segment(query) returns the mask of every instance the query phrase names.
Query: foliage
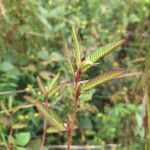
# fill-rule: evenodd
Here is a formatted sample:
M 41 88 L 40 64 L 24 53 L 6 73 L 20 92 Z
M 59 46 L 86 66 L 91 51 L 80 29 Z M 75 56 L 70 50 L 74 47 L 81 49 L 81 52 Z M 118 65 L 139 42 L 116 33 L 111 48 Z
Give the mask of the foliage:
M 24 133 L 20 133 L 16 135 L 16 139 L 15 140 L 17 145 L 23 146 L 27 145 L 30 139 L 30 133 L 26 132 Z
M 96 85 L 101 84 L 106 81 L 110 80 L 118 76 L 123 74 L 125 72 L 122 70 L 118 70 L 120 71 L 112 71 L 101 74 L 94 78 L 88 81 L 81 87 L 81 91 L 84 91 L 96 86 Z
M 62 121 L 58 115 L 52 110 L 49 108 L 47 108 L 39 102 L 34 101 L 31 97 L 26 97 L 28 96 L 24 97 L 31 103 L 35 105 L 41 113 L 48 121 L 51 126 L 51 128 L 53 128 L 57 129 L 61 131 L 65 131 L 65 129 Z
M 0 149 L 5 147 L 9 148 L 16 139 L 16 135 L 26 133 L 30 133 L 29 143 L 19 148 L 33 147 L 35 141 L 41 139 L 41 134 L 43 130 L 43 117 L 40 115 L 46 116 L 35 108 L 35 104 L 27 103 L 23 96 L 28 95 L 39 102 L 44 104 L 45 96 L 45 90 L 49 90 L 48 107 L 59 115 L 63 123 L 67 122 L 66 116 L 72 112 L 72 102 L 74 89 L 69 86 L 73 84 L 72 78 L 77 68 L 84 67 L 84 76 L 82 76 L 83 86 L 88 83 L 91 79 L 99 74 L 103 75 L 102 71 L 123 68 L 127 72 L 117 82 L 112 81 L 84 92 L 80 95 L 80 101 L 78 105 L 77 117 L 78 121 L 73 136 L 73 144 L 94 145 L 102 144 L 103 145 L 111 143 L 120 144 L 122 149 L 143 149 L 144 137 L 144 127 L 146 130 L 146 110 L 149 115 L 149 105 L 145 105 L 149 97 L 149 46 L 149 24 L 150 4 L 149 0 L 120 1 L 116 0 L 100 1 L 96 0 L 90 1 L 86 0 L 82 1 L 78 0 L 73 1 L 61 0 L 24 0 L 20 1 L 12 0 L 4 0 L 0 2 L 0 29 L 1 33 L 0 42 L 0 135 Z M 64 144 L 67 138 L 63 132 L 58 133 L 48 125 L 46 140 L 46 145 L 57 144 Z M 125 43 L 121 40 L 125 45 L 120 47 L 120 43 L 116 43 L 120 48 L 114 53 L 102 59 L 104 55 L 110 53 L 113 49 L 107 44 L 127 36 L 130 34 L 129 43 Z M 67 53 L 66 59 L 62 55 L 62 53 Z M 100 57 L 102 63 L 96 62 Z M 100 50 L 99 47 L 103 47 L 104 53 Z M 74 48 L 78 50 L 73 54 Z M 63 66 L 67 63 L 67 69 Z M 74 25 L 73 33 L 71 28 Z M 67 71 L 71 71 L 69 75 Z M 57 79 L 57 83 L 53 80 Z

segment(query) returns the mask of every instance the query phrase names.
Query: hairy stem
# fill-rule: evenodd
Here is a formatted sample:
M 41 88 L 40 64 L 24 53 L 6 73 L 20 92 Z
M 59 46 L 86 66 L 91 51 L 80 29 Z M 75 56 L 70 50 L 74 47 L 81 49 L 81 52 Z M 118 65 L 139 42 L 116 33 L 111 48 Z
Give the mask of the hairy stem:
M 40 150 L 43 150 L 46 136 L 47 122 L 47 121 L 48 120 L 44 119 L 43 132 L 41 141 Z M 45 106 L 48 107 L 48 92 L 46 92 L 45 97 Z
M 76 85 L 75 88 L 75 93 L 74 104 L 73 113 L 71 118 L 72 119 L 68 121 L 70 121 L 68 125 L 68 144 L 67 149 L 70 150 L 70 148 L 72 141 L 72 134 L 75 123 L 77 110 L 77 106 L 80 94 L 80 86 L 79 82 L 80 84 L 80 80 L 82 73 L 81 75 L 81 70 L 78 70 L 76 75 L 75 78 Z

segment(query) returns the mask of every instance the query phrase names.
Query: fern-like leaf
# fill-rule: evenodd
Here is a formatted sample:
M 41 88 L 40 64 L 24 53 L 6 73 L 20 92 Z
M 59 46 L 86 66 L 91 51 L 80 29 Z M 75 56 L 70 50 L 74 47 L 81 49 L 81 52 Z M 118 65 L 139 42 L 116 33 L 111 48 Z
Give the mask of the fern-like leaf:
M 47 120 L 50 125 L 57 129 L 61 131 L 65 131 L 66 130 L 62 121 L 58 115 L 50 108 L 46 108 L 46 106 L 45 106 L 38 101 L 33 100 L 31 97 L 27 96 L 25 96 L 25 99 L 29 102 L 36 106 L 39 111 Z
M 74 74 L 74 70 L 73 63 L 71 60 L 71 56 L 69 52 L 67 43 L 66 42 L 64 46 L 64 50 L 63 53 L 64 51 L 65 60 L 66 60 L 65 64 L 68 72 L 71 72 L 69 73 Z
M 125 43 L 125 41 L 127 40 L 124 39 L 120 40 L 116 42 L 111 43 L 103 47 L 99 48 L 99 49 L 94 51 L 91 55 L 87 56 L 86 60 L 83 62 L 83 70 L 85 71 L 93 65 L 91 64 L 93 64 L 98 60 L 106 55 L 110 53 L 118 47 Z
M 65 85 L 61 84 L 57 86 L 50 91 L 49 90 L 48 97 L 50 97 L 54 94 Z
M 76 64 L 78 68 L 79 68 L 81 61 L 81 51 L 80 46 L 78 40 L 76 31 L 73 25 L 72 30 L 72 32 L 73 40 L 75 48 L 75 52 Z
M 72 63 L 67 63 L 69 62 L 65 63 L 66 68 L 67 70 L 70 74 L 74 75 L 74 70 L 72 65 L 69 65 Z
M 48 89 L 50 92 L 55 85 L 58 79 L 60 74 L 58 73 L 51 81 L 48 85 Z
M 123 70 L 120 70 L 116 71 L 112 71 L 104 73 L 103 73 L 92 79 L 88 81 L 83 85 L 82 84 L 81 91 L 82 92 L 89 89 L 94 87 L 98 85 L 103 83 L 104 82 L 112 79 L 117 77 L 118 76 L 122 75 L 124 72 Z
M 39 78 L 41 77 L 37 77 L 37 82 L 40 89 L 43 93 L 44 95 L 46 91 L 46 89 L 45 91 L 44 85 L 41 79 Z

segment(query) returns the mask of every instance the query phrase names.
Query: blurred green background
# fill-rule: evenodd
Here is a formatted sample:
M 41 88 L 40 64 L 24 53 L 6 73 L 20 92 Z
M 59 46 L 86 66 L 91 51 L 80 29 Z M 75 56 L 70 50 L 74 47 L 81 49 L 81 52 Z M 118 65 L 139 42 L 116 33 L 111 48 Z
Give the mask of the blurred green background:
M 109 82 L 90 91 L 85 94 L 81 95 L 79 106 L 77 129 L 73 136 L 73 144 L 84 145 L 90 145 L 121 144 L 121 148 L 125 150 L 143 150 L 145 133 L 147 130 L 145 113 L 147 112 L 145 102 L 149 99 L 150 75 L 150 4 L 150 0 L 4 0 L 0 2 L 0 145 L 1 149 L 5 149 L 6 144 L 17 145 L 19 150 L 27 147 L 34 150 L 40 143 L 43 127 L 43 119 L 35 108 L 31 107 L 22 97 L 29 94 L 38 97 L 39 101 L 44 101 L 44 97 L 41 93 L 38 88 L 36 77 L 40 76 L 44 83 L 50 82 L 53 77 L 60 72 L 59 83 L 72 80 L 65 67 L 65 60 L 63 54 L 65 41 L 67 42 L 70 50 L 73 49 L 71 31 L 71 24 L 74 23 L 78 31 L 82 48 L 87 54 L 101 46 L 111 42 L 116 41 L 126 36 L 130 35 L 130 41 L 113 53 L 102 60 L 99 65 L 89 71 L 86 76 L 88 78 L 93 77 L 101 71 L 112 70 L 118 68 L 126 69 L 127 77 Z M 49 100 L 50 105 L 58 112 L 65 121 L 67 114 L 71 111 L 72 99 L 71 91 L 69 87 L 65 87 L 53 95 Z M 47 133 L 46 138 L 46 145 L 66 144 L 67 138 L 67 133 Z M 33 142 L 37 142 L 36 146 Z

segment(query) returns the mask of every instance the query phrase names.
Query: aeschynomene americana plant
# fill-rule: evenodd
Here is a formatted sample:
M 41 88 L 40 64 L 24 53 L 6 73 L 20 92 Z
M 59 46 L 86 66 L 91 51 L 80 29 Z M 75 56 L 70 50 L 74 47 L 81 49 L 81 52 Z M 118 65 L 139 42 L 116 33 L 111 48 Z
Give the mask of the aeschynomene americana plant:
M 72 133 L 73 131 L 76 127 L 77 114 L 78 104 L 80 100 L 80 96 L 83 92 L 84 93 L 90 89 L 107 81 L 118 77 L 125 73 L 124 72 L 123 70 L 118 70 L 105 72 L 100 74 L 93 78 L 85 81 L 82 80 L 82 78 L 85 74 L 87 70 L 95 66 L 97 61 L 110 53 L 126 42 L 126 39 L 122 39 L 116 42 L 111 43 L 96 50 L 90 54 L 86 56 L 84 60 L 81 57 L 83 53 L 80 46 L 77 35 L 77 33 L 74 26 L 72 28 L 72 34 L 74 47 L 75 49 L 73 53 L 73 59 L 72 56 L 72 52 L 70 55 L 70 52 L 67 47 L 67 43 L 65 47 L 65 52 L 67 65 L 67 69 L 71 74 L 74 79 L 74 82 L 70 82 L 72 83 L 68 86 L 72 86 L 74 90 L 73 96 L 74 98 L 72 102 L 73 102 L 73 108 L 72 113 L 68 115 L 67 122 L 63 122 L 59 116 L 50 108 L 48 106 L 48 100 L 50 96 L 51 96 L 58 90 L 64 86 L 63 84 L 57 85 L 56 84 L 58 77 L 59 79 L 59 73 L 47 86 L 43 86 L 43 84 L 39 77 L 37 80 L 40 88 L 43 93 L 44 93 L 45 97 L 45 104 L 43 104 L 37 100 L 33 100 L 33 98 L 26 96 L 25 99 L 31 103 L 35 105 L 35 106 L 44 117 L 44 126 L 42 139 L 41 146 L 41 150 L 43 149 L 44 142 L 45 140 L 46 132 L 48 124 L 50 125 L 51 130 L 59 132 L 63 131 L 67 132 L 68 137 L 67 148 L 69 150 L 70 150 L 71 145 L 72 141 Z

